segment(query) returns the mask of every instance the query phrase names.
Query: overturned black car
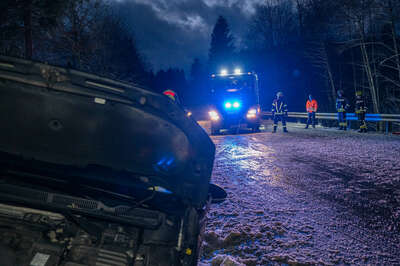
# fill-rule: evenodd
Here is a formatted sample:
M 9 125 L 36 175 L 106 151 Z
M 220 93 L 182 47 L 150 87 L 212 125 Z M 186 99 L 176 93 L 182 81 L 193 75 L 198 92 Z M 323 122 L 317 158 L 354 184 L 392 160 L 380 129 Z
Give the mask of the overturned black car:
M 211 202 L 223 199 L 226 194 L 215 186 L 209 185 L 213 164 L 215 147 L 210 139 L 195 121 L 187 117 L 183 109 L 162 95 L 131 85 L 73 70 L 7 57 L 0 57 L 0 257 L 2 266 L 21 265 L 46 266 L 60 265 L 71 266 L 95 265 L 99 266 L 150 265 L 196 265 L 208 207 Z M 211 192 L 218 195 L 219 199 L 212 199 Z

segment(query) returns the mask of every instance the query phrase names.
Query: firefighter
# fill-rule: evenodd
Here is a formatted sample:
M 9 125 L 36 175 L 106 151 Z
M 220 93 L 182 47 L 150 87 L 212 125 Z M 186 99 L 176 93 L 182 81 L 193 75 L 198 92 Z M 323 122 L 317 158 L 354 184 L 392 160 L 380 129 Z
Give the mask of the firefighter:
M 362 133 L 366 133 L 367 131 L 367 126 L 365 118 L 366 118 L 366 113 L 367 109 L 365 101 L 363 97 L 363 95 L 362 91 L 357 91 L 356 93 L 356 97 L 355 112 L 357 115 L 360 126 L 359 130 L 358 132 Z
M 313 99 L 312 95 L 309 95 L 309 98 L 306 103 L 306 109 L 308 113 L 308 117 L 307 124 L 305 128 L 306 129 L 308 129 L 309 126 L 312 122 L 312 127 L 315 128 L 315 124 L 316 114 L 318 108 L 318 104 L 316 100 L 314 99 Z
M 339 130 L 347 130 L 347 122 L 346 118 L 347 112 L 350 107 L 349 103 L 348 105 L 348 100 L 345 98 L 343 90 L 339 90 L 337 93 L 338 96 L 336 102 L 336 107 L 338 114 Z
M 283 128 L 283 132 L 287 133 L 286 119 L 288 110 L 287 105 L 284 99 L 284 96 L 282 92 L 278 92 L 276 96 L 276 100 L 275 98 L 272 105 L 272 114 L 274 121 L 274 125 L 273 132 L 271 133 L 276 133 L 276 132 L 278 125 L 279 119 L 282 123 Z

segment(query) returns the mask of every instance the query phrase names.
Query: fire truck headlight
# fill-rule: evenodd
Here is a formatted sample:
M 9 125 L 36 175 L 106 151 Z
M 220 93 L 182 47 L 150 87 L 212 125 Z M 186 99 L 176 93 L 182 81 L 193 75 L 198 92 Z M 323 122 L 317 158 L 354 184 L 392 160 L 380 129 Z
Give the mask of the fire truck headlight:
M 220 118 L 217 112 L 215 111 L 209 111 L 209 115 L 211 120 L 214 121 L 218 121 Z
M 257 109 L 253 108 L 249 109 L 249 110 L 246 117 L 250 119 L 258 117 L 257 116 Z
M 248 114 L 257 114 L 257 110 L 255 109 L 250 109 L 248 112 Z
M 226 76 L 228 73 L 227 69 L 222 69 L 220 73 L 222 76 Z
M 242 72 L 240 68 L 236 68 L 234 71 L 234 72 L 236 75 L 240 75 Z

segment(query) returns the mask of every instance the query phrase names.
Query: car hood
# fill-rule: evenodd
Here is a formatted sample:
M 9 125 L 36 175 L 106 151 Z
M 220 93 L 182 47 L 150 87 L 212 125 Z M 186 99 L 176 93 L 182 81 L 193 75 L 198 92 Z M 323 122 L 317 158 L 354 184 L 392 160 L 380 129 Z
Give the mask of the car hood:
M 105 182 L 130 182 L 138 179 L 152 187 L 160 187 L 198 206 L 203 205 L 207 199 L 208 187 L 213 165 L 215 147 L 206 133 L 193 119 L 187 117 L 183 109 L 168 98 L 140 87 L 100 77 L 86 73 L 8 57 L 0 57 L 0 146 L 1 158 L 16 158 L 44 168 L 49 165 L 56 170 L 59 165 L 60 175 L 66 178 L 70 175 L 93 178 L 96 174 Z M 97 169 L 95 175 L 91 169 Z

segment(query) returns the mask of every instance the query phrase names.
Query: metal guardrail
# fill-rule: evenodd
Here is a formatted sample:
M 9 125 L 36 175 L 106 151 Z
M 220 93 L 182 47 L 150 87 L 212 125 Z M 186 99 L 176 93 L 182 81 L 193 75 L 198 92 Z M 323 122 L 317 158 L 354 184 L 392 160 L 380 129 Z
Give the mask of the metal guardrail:
M 384 122 L 385 124 L 385 130 L 387 134 L 389 130 L 389 123 L 400 123 L 400 114 L 366 114 L 366 121 L 369 122 Z M 337 113 L 316 113 L 316 117 L 317 119 L 328 120 L 338 120 Z M 288 112 L 288 117 L 291 118 L 300 118 L 307 119 L 308 115 L 305 111 L 304 113 L 300 112 Z M 350 121 L 354 121 L 358 120 L 357 115 L 358 114 L 352 113 L 347 113 L 347 120 Z M 262 112 L 263 117 L 264 116 L 272 116 L 272 112 Z

